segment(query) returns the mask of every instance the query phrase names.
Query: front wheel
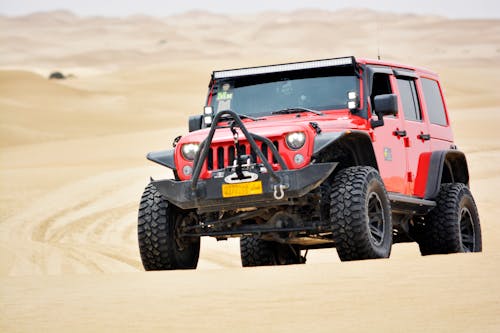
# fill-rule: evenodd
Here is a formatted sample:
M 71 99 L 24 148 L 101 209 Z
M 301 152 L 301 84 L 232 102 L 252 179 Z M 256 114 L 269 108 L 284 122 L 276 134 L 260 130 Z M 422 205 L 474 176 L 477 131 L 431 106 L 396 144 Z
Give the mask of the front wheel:
M 471 193 L 465 184 L 459 183 L 448 183 L 442 185 L 436 201 L 436 206 L 424 219 L 423 225 L 419 226 L 421 230 L 418 240 L 420 250 L 422 255 L 442 254 L 464 252 L 482 252 L 482 242 L 479 216 L 477 208 Z
M 146 188 L 142 196 L 139 209 L 138 220 L 138 239 L 141 258 L 144 267 L 146 271 L 155 270 L 195 269 L 198 263 L 200 247 L 200 237 L 193 238 L 181 237 L 180 233 L 180 229 L 186 226 L 195 224 L 197 220 L 197 215 L 193 212 L 183 210 L 175 206 L 166 200 L 151 183 Z
M 341 261 L 386 258 L 390 256 L 392 241 L 392 225 L 390 203 L 382 180 L 377 170 L 371 167 L 363 166 L 357 166 L 344 169 L 336 174 L 331 185 L 330 204 L 330 221 L 332 228 L 333 240 Z

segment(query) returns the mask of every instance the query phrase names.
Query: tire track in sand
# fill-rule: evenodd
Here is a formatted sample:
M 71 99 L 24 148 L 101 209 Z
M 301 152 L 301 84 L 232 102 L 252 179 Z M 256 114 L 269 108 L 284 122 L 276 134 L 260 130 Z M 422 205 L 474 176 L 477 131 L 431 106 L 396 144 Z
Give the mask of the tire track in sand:
M 28 208 L 16 215 L 10 216 L 3 222 L 0 231 L 1 248 L 15 257 L 0 267 L 0 275 L 58 274 L 65 273 L 79 273 L 126 272 L 142 270 L 137 242 L 136 227 L 138 202 L 143 190 L 148 181 L 148 167 L 142 167 L 104 172 L 82 180 L 74 182 L 50 192 L 35 200 Z M 220 243 L 209 239 L 203 240 L 199 268 L 204 269 L 216 269 L 240 266 L 239 251 L 236 240 Z
M 17 256 L 2 273 L 8 275 L 43 274 L 51 274 L 85 272 L 134 271 L 141 269 L 136 242 L 130 242 L 134 237 L 136 219 L 130 219 L 131 214 L 136 211 L 139 197 L 146 181 L 147 168 L 135 168 L 103 173 L 75 182 L 51 192 L 36 200 L 28 208 L 16 215 L 8 217 L 2 224 L 0 235 L 2 247 L 6 247 Z M 16 244 L 9 239 L 17 239 Z

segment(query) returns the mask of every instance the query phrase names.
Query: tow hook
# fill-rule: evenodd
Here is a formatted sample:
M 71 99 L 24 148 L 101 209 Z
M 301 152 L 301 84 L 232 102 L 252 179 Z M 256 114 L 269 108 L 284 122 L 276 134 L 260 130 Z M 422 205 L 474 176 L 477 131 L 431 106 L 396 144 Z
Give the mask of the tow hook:
M 276 200 L 280 200 L 284 198 L 284 191 L 289 188 L 289 185 L 281 184 L 277 185 L 274 185 L 274 194 L 273 192 L 274 197 Z

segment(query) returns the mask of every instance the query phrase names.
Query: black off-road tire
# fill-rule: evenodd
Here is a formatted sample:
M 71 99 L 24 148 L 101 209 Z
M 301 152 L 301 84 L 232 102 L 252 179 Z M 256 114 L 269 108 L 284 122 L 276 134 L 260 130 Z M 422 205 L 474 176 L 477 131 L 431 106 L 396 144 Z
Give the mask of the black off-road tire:
M 448 183 L 442 184 L 436 200 L 436 207 L 432 209 L 424 219 L 424 224 L 420 226 L 418 241 L 420 249 L 422 255 L 443 254 L 463 252 L 482 252 L 482 241 L 479 214 L 475 202 L 471 193 L 467 186 L 461 183 Z
M 305 263 L 305 258 L 300 255 L 300 249 L 288 244 L 281 244 L 276 242 L 264 240 L 256 237 L 242 236 L 240 239 L 240 251 L 242 266 L 246 267 L 280 265 L 298 264 Z
M 393 233 L 390 204 L 384 184 L 377 170 L 371 167 L 363 166 L 357 166 L 344 169 L 334 176 L 331 187 L 330 202 L 330 219 L 333 230 L 332 235 L 334 243 L 341 261 L 386 258 L 390 256 L 392 244 L 392 233 Z
M 184 211 L 167 201 L 151 183 L 145 189 L 141 199 L 138 216 L 138 238 L 140 253 L 144 269 L 148 271 L 155 270 L 195 269 L 198 263 L 200 247 L 200 238 L 180 238 L 178 234 L 178 229 L 181 224 L 192 223 L 196 218 L 194 212 Z

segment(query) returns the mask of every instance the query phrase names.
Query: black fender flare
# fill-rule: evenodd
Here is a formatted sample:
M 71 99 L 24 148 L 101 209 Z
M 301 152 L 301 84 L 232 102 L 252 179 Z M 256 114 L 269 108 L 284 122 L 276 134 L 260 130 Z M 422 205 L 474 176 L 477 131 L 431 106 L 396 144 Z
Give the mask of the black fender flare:
M 372 140 L 368 133 L 363 131 L 347 130 L 349 131 L 320 133 L 315 137 L 312 158 L 319 162 L 343 162 L 336 160 L 339 154 L 347 154 L 354 159 L 347 162 L 347 165 L 341 165 L 341 167 L 335 170 L 350 166 L 361 165 L 370 166 L 378 170 L 378 166 L 372 143 Z
M 169 150 L 157 151 L 148 153 L 147 155 L 147 159 L 154 162 L 176 171 L 176 169 L 174 157 L 174 151 L 175 150 L 171 149 Z
M 425 188 L 424 199 L 433 199 L 437 197 L 442 183 L 462 183 L 468 186 L 469 184 L 469 174 L 467 161 L 464 153 L 457 150 L 444 150 L 438 151 L 431 152 L 430 157 L 428 160 L 427 179 Z M 419 162 L 419 173 L 421 169 L 421 166 Z

